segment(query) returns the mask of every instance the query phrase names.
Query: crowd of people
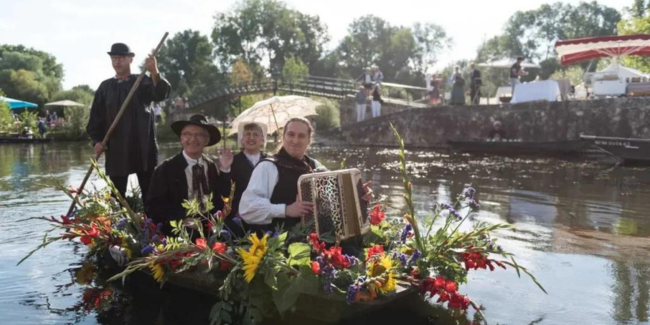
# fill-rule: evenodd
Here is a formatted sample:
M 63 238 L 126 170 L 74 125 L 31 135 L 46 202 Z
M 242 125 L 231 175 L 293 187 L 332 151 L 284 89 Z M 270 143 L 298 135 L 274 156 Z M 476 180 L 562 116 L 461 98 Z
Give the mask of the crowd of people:
M 357 80 L 362 79 L 362 86 L 360 86 L 355 99 L 357 115 L 357 122 L 360 122 L 364 120 L 366 115 L 368 98 L 371 98 L 371 113 L 373 118 L 381 115 L 381 106 L 384 102 L 381 96 L 381 86 L 384 76 L 380 68 L 376 66 L 372 68 L 367 68 L 363 76 Z

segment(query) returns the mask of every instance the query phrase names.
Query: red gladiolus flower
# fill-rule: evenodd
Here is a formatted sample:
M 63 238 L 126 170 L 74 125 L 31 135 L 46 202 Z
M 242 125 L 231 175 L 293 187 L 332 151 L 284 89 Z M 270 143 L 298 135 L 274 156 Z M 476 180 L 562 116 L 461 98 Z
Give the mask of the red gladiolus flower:
M 451 281 L 447 281 L 446 285 L 445 286 L 445 290 L 452 293 L 457 291 L 457 286 L 455 282 Z
M 200 249 L 206 249 L 207 247 L 207 243 L 206 239 L 202 238 L 197 238 L 195 242 L 196 246 Z
M 318 238 L 318 234 L 314 233 L 311 233 L 308 237 L 308 242 L 312 245 L 313 249 L 314 252 L 319 253 L 325 250 L 326 246 L 324 242 L 319 242 Z
M 382 206 L 378 204 L 373 208 L 373 209 L 371 213 L 370 212 L 371 221 L 370 221 L 372 225 L 377 225 L 381 223 L 385 217 L 385 215 L 381 210 Z
M 220 254 L 225 254 L 227 247 L 226 243 L 216 242 L 212 245 L 212 249 L 215 253 Z
M 342 248 L 333 246 L 328 250 L 323 250 L 322 255 L 327 260 L 336 268 L 346 268 L 350 267 L 350 261 L 342 253 Z
M 92 241 L 93 240 L 92 237 L 88 236 L 82 236 L 81 235 L 80 240 L 84 245 L 89 245 Z
M 169 263 L 169 265 L 172 270 L 175 270 L 179 267 L 177 266 L 181 263 L 177 260 L 171 260 Z
M 97 237 L 99 236 L 99 232 L 97 226 L 94 224 L 93 224 L 90 231 L 85 231 L 88 236 L 93 237 Z
M 383 256 L 384 254 L 384 249 L 383 245 L 375 245 L 368 249 L 366 257 L 366 262 L 370 260 L 373 256 L 378 255 Z
M 320 264 L 318 262 L 314 261 L 312 261 L 311 264 L 311 268 L 312 272 L 316 275 L 320 275 L 321 271 Z

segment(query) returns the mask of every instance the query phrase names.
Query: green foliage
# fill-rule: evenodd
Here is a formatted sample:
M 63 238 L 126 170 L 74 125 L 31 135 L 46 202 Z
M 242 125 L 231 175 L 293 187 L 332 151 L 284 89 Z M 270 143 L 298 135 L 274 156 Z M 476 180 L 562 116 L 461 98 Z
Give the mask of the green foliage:
M 13 129 L 13 126 L 14 120 L 12 116 L 11 111 L 8 104 L 4 101 L 0 101 L 0 132 L 7 132 Z M 0 90 L 0 96 L 4 97 L 4 93 Z
M 87 85 L 78 85 L 69 90 L 63 90 L 56 93 L 51 97 L 50 101 L 71 100 L 79 103 L 89 107 L 92 103 L 94 96 L 94 91 Z
M 65 123 L 55 128 L 49 133 L 49 137 L 58 140 L 72 141 L 77 140 L 86 140 L 87 138 L 86 127 L 90 113 L 90 108 L 85 106 L 81 107 L 65 107 L 64 109 Z
M 386 80 L 412 83 L 415 79 L 421 84 L 422 76 L 427 67 L 436 63 L 438 54 L 452 43 L 442 27 L 434 24 L 425 24 L 417 23 L 412 27 L 393 26 L 381 18 L 371 15 L 367 15 L 354 20 L 348 28 L 348 34 L 341 42 L 336 50 L 336 56 L 349 73 L 355 78 L 362 74 L 366 68 L 375 65 L 379 66 L 384 74 Z
M 291 83 L 295 81 L 303 79 L 309 76 L 309 68 L 300 60 L 302 59 L 292 56 L 285 62 L 282 75 L 285 81 Z
M 38 114 L 35 112 L 25 111 L 20 114 L 19 113 L 19 118 L 20 124 L 19 131 L 21 131 L 21 133 L 24 128 L 27 128 L 33 132 L 35 134 L 37 133 L 38 119 Z
M 318 98 L 317 100 L 323 104 L 323 105 L 317 107 L 316 111 L 319 115 L 313 117 L 316 123 L 317 130 L 330 130 L 336 128 L 340 126 L 340 110 L 338 102 L 330 99 Z
M 636 0 L 635 6 L 628 11 L 627 19 L 621 20 L 618 25 L 618 31 L 620 35 L 645 34 L 650 34 L 650 16 L 647 12 L 647 10 L 641 10 L 643 0 L 640 4 Z M 622 64 L 629 67 L 634 68 L 646 73 L 650 72 L 650 57 L 644 56 L 630 56 L 622 59 Z
M 541 79 L 546 79 L 561 67 L 557 62 L 554 47 L 557 40 L 610 35 L 615 35 L 617 31 L 617 24 L 621 19 L 620 13 L 613 8 L 601 5 L 595 1 L 593 2 L 581 2 L 575 5 L 558 2 L 551 4 L 544 4 L 537 9 L 526 11 L 519 11 L 511 16 L 504 28 L 504 33 L 488 40 L 479 47 L 475 61 L 479 63 L 502 58 L 513 58 L 521 56 L 533 61 L 541 61 L 542 69 L 539 71 L 531 70 L 531 74 L 524 80 L 532 80 L 539 74 Z M 508 75 L 501 70 L 505 77 L 500 77 L 494 82 L 495 86 L 503 84 Z M 483 76 L 484 85 L 490 76 Z
M 242 0 L 235 5 L 233 9 L 227 12 L 223 12 L 215 14 L 215 26 L 212 33 L 212 39 L 216 47 L 216 53 L 221 63 L 225 68 L 240 58 L 251 65 L 262 65 L 265 58 L 269 59 L 268 66 L 272 72 L 280 72 L 286 60 L 295 55 L 309 66 L 317 62 L 321 56 L 324 46 L 329 40 L 326 26 L 322 24 L 318 16 L 311 16 L 289 8 L 284 2 L 273 0 Z
M 584 70 L 578 65 L 568 67 L 565 69 L 558 70 L 549 77 L 552 79 L 566 79 L 570 80 L 571 84 L 578 85 L 582 83 L 583 81 Z
M 16 46 L 10 45 L 0 45 L 0 88 L 10 97 L 36 103 L 40 106 L 49 101 L 53 94 L 57 92 L 61 89 L 61 82 L 63 78 L 63 69 L 62 65 L 57 63 L 55 57 L 47 53 L 20 45 Z
M 157 56 L 159 67 L 161 72 L 170 83 L 175 92 L 182 97 L 186 97 L 196 93 L 200 93 L 216 83 L 224 81 L 224 77 L 215 64 L 215 56 L 213 53 L 213 47 L 208 37 L 192 30 L 186 30 L 175 35 L 175 36 L 167 40 L 165 46 L 162 48 Z

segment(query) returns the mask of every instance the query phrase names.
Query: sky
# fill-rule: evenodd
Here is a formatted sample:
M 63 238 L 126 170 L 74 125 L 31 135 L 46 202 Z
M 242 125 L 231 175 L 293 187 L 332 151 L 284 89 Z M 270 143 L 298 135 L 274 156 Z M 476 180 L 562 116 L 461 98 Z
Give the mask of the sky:
M 139 0 L 135 1 L 41 0 L 24 0 L 16 1 L 4 0 L 0 12 L 0 44 L 20 44 L 53 54 L 65 69 L 64 90 L 85 83 L 95 90 L 101 82 L 114 74 L 107 52 L 113 42 L 126 42 L 137 55 L 133 63 L 141 63 L 147 53 L 153 49 L 166 31 L 172 35 L 187 29 L 197 30 L 207 36 L 211 35 L 215 13 L 230 10 L 234 4 L 235 0 Z M 377 0 L 284 0 L 293 8 L 305 13 L 319 16 L 328 27 L 331 40 L 328 48 L 334 48 L 347 33 L 348 26 L 355 18 L 370 14 L 383 18 L 394 25 L 409 26 L 416 22 L 431 22 L 442 26 L 453 39 L 453 47 L 441 55 L 435 68 L 440 68 L 456 60 L 473 58 L 483 41 L 500 34 L 509 17 L 517 11 L 533 10 L 550 1 L 538 0 L 453 0 L 449 1 L 431 0 L 401 0 L 397 1 Z M 633 0 L 600 0 L 599 3 L 620 10 L 632 4 Z M 567 0 L 561 2 L 577 4 L 579 0 Z

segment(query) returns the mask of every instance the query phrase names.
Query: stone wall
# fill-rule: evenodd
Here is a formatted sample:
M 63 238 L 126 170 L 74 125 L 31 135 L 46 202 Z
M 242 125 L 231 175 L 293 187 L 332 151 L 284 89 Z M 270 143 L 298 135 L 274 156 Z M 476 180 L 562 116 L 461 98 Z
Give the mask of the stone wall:
M 357 123 L 349 123 L 356 119 L 353 102 L 345 101 L 341 103 L 341 116 L 342 134 L 348 143 L 362 145 L 394 146 L 396 143 L 389 126 L 391 122 L 400 132 L 407 146 L 428 148 L 445 146 L 448 140 L 464 141 L 486 138 L 492 127 L 492 121 L 497 120 L 501 121 L 507 137 L 537 142 L 571 140 L 579 139 L 580 134 L 637 138 L 650 138 L 650 98 L 616 98 L 589 101 L 537 102 L 508 105 L 414 108 L 398 108 L 390 112 L 382 110 L 382 116 Z

